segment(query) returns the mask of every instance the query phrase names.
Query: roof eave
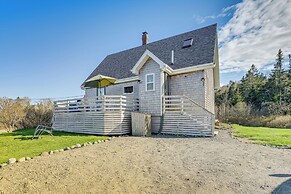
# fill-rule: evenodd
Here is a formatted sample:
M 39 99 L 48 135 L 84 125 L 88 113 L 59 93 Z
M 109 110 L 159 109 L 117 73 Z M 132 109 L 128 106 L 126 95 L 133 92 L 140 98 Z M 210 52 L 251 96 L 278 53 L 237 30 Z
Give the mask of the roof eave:
M 134 75 L 138 75 L 140 70 L 150 57 L 152 59 L 157 63 L 158 63 L 161 69 L 164 69 L 167 65 L 151 52 L 147 49 L 146 49 L 142 56 L 140 58 L 131 70 L 131 71 Z

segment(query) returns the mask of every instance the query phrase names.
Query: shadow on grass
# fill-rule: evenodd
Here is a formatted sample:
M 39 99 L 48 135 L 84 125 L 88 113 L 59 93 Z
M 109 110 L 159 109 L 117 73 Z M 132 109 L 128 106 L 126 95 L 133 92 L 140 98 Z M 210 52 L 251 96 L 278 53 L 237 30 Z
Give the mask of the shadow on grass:
M 272 194 L 287 194 L 291 193 L 291 178 L 281 184 L 272 191 Z
M 13 139 L 22 140 L 32 140 L 32 139 L 35 129 L 19 129 L 21 130 L 16 130 L 10 133 L 4 133 L 0 134 L 0 136 L 9 137 L 16 137 Z M 78 137 L 84 136 L 88 136 L 88 135 L 92 136 L 94 134 L 89 134 L 71 133 L 67 132 L 53 131 L 53 136 L 80 136 Z M 41 139 L 42 137 L 51 136 L 51 135 L 44 132 L 41 136 L 40 138 L 34 138 L 34 140 Z M 98 136 L 97 134 L 96 136 Z

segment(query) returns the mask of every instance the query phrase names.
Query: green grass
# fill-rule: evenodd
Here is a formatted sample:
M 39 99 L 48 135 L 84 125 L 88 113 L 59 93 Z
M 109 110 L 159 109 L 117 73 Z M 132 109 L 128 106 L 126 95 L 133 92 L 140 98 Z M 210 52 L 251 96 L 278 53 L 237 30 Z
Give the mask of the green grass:
M 235 137 L 246 138 L 253 141 L 254 143 L 261 144 L 265 144 L 275 146 L 286 146 L 290 147 L 291 145 L 291 129 L 274 128 L 260 127 L 250 127 L 242 126 L 235 124 L 231 126 L 235 127 L 234 128 L 233 132 Z
M 32 157 L 36 156 L 45 151 L 55 150 L 60 149 L 74 145 L 79 143 L 92 142 L 99 140 L 107 139 L 107 137 L 82 134 L 69 133 L 59 132 L 53 132 L 53 136 L 47 134 L 43 134 L 39 139 L 33 139 L 32 141 L 32 136 L 34 132 L 34 129 L 21 129 L 23 130 L 18 130 L 11 133 L 4 133 L 0 134 L 0 164 L 6 162 L 10 158 L 16 158 L 18 159 L 22 157 Z

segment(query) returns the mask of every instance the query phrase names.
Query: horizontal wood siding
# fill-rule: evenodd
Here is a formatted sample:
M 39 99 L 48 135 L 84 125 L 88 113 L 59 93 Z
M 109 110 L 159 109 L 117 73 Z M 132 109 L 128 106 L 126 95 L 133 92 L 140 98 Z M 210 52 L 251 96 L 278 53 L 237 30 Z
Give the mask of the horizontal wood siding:
M 167 134 L 183 135 L 196 136 L 203 136 L 208 137 L 212 136 L 212 119 L 210 116 L 204 115 L 191 115 L 177 111 L 169 111 L 164 113 L 164 121 L 162 133 Z
M 53 129 L 56 131 L 61 131 L 77 133 L 83 133 L 101 135 L 114 135 L 129 134 L 131 130 L 131 119 L 129 111 L 109 111 L 105 112 L 83 112 L 73 113 L 75 112 L 67 113 L 56 113 L 54 116 Z
M 54 112 L 53 129 L 57 131 L 62 131 L 78 133 L 85 133 L 101 135 L 114 135 L 129 134 L 131 131 L 131 116 L 130 111 L 138 111 L 138 100 L 130 97 L 114 95 L 108 95 L 92 98 L 81 98 L 62 100 L 54 102 Z
M 183 135 L 196 136 L 203 136 L 207 137 L 209 136 L 213 136 L 214 128 L 214 114 L 209 111 L 202 106 L 197 103 L 190 98 L 185 96 L 180 96 L 164 96 L 163 103 L 163 111 L 164 113 L 163 118 L 163 122 L 162 133 L 169 134 Z
M 79 133 L 85 133 L 103 135 L 104 133 L 104 113 L 102 112 L 73 112 L 69 113 L 55 113 L 54 116 L 53 129 L 57 131 L 61 131 Z

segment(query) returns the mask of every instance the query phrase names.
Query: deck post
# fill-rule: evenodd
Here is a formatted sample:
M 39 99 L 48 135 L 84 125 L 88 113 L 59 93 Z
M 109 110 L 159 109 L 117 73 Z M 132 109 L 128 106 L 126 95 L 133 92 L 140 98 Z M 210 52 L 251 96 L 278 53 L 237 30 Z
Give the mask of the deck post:
M 183 97 L 179 98 L 181 99 L 181 111 L 183 114 L 184 110 L 184 102 Z
M 104 95 L 102 96 L 101 97 L 102 101 L 101 110 L 106 111 L 106 104 L 105 106 L 106 100 L 106 96 Z

